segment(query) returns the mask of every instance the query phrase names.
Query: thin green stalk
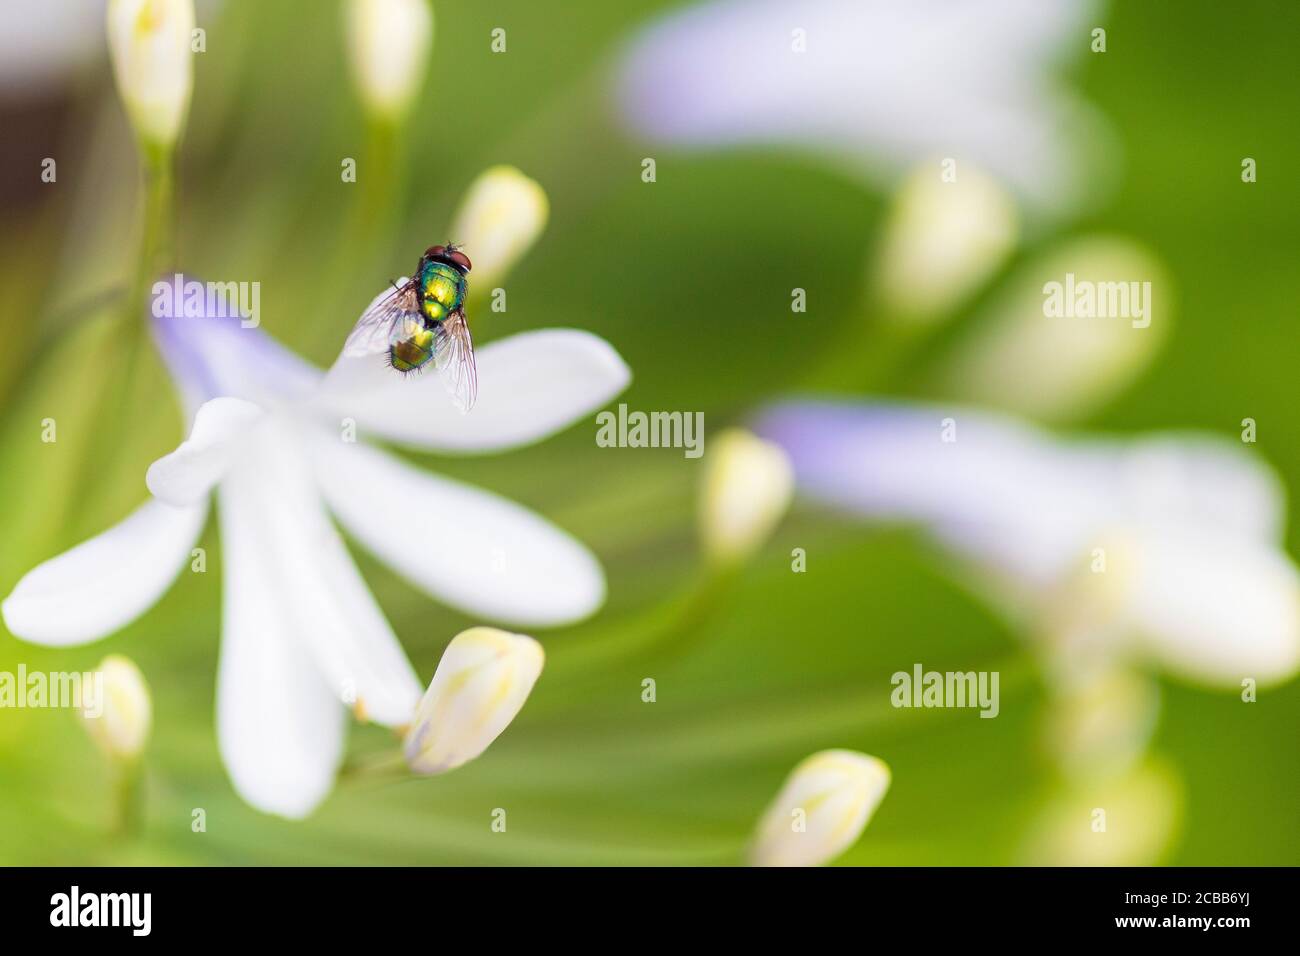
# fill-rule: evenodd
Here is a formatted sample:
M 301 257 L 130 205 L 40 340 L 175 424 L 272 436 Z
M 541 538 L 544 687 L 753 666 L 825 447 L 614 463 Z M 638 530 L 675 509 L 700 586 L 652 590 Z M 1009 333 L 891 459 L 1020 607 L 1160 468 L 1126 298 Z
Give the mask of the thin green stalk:
M 144 818 L 144 776 L 141 762 L 137 760 L 131 760 L 120 762 L 115 769 L 116 777 L 114 783 L 114 834 L 120 837 L 133 837 L 142 830 Z
M 402 752 L 383 752 L 357 758 L 345 764 L 340 770 L 339 775 L 340 779 L 370 779 L 386 777 L 395 771 L 401 771 L 403 776 L 409 774 Z
M 137 266 L 127 306 L 134 308 L 144 303 L 148 291 L 159 274 L 163 273 L 173 260 L 175 237 L 174 209 L 175 185 L 172 150 L 164 148 L 144 145 L 142 149 L 144 184 L 143 228 Z
M 145 332 L 151 289 L 157 277 L 165 272 L 173 261 L 175 233 L 174 222 L 175 187 L 172 149 L 142 142 L 140 148 L 142 163 L 143 195 L 141 237 L 134 271 L 118 320 L 118 332 L 114 339 L 111 370 L 101 404 L 109 423 L 122 423 L 131 409 L 138 362 L 147 338 Z M 82 468 L 80 487 L 92 487 L 96 475 L 111 473 L 115 459 L 122 446 L 119 429 L 108 427 L 98 430 Z
M 371 117 L 368 121 L 366 146 L 357 169 L 357 187 L 359 193 L 340 232 L 331 268 L 324 274 L 333 287 L 326 301 L 335 301 L 345 295 L 352 277 L 372 273 L 384 267 L 400 217 L 406 191 L 406 160 L 398 127 L 391 121 Z

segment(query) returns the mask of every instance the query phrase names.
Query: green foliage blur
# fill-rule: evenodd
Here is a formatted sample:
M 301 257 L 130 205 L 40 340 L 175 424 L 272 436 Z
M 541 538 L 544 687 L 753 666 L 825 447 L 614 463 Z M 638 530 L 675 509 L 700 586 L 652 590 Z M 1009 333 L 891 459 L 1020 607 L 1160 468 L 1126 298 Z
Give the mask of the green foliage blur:
M 866 527 L 800 504 L 680 646 L 647 646 L 642 638 L 678 616 L 703 575 L 694 522 L 701 463 L 670 449 L 600 450 L 583 422 L 554 439 L 509 455 L 452 460 L 412 454 L 425 467 L 499 491 L 545 515 L 594 549 L 609 575 L 608 604 L 585 624 L 539 634 L 548 664 L 522 715 L 482 757 L 448 776 L 383 785 L 345 778 L 313 818 L 295 824 L 255 812 L 236 797 L 218 759 L 213 718 L 221 581 L 220 537 L 209 519 L 207 574 L 184 573 L 156 607 L 106 642 L 53 651 L 0 635 L 0 670 L 88 670 L 110 651 L 135 659 L 153 688 L 155 725 L 147 756 L 147 822 L 138 838 L 114 838 L 108 767 L 67 710 L 0 710 L 0 864 L 736 864 L 759 814 L 799 758 L 828 746 L 864 750 L 890 763 L 894 785 L 844 864 L 1000 864 L 1017 862 L 1029 820 L 1060 784 L 1041 750 L 1043 688 L 1022 639 L 914 532 Z M 263 329 L 318 364 L 328 365 L 365 302 L 446 230 L 462 190 L 486 166 L 508 162 L 544 184 L 552 203 L 548 231 L 511 277 L 509 312 L 473 316 L 479 343 L 535 327 L 576 326 L 606 337 L 632 366 L 631 408 L 704 411 L 709 434 L 790 391 L 818 391 L 822 361 L 873 327 L 864 281 L 887 198 L 803 156 L 756 148 L 686 154 L 638 142 L 616 122 L 609 81 L 619 46 L 666 2 L 439 3 L 430 79 L 397 147 L 405 162 L 406 200 L 383 243 L 357 249 L 351 230 L 356 187 L 339 182 L 342 157 L 365 159 L 366 127 L 345 66 L 341 16 L 333 6 L 228 0 L 209 15 L 179 167 L 178 263 L 190 274 L 261 281 Z M 1259 451 L 1293 488 L 1300 473 L 1300 425 L 1295 392 L 1300 131 L 1293 45 L 1300 8 L 1238 9 L 1192 0 L 1176 8 L 1118 2 L 1105 17 L 1110 51 L 1078 58 L 1074 79 L 1120 132 L 1123 174 L 1118 194 L 1067 227 L 1068 232 L 1116 231 L 1141 239 L 1164 259 L 1180 292 L 1177 327 L 1152 368 L 1084 427 L 1124 433 L 1188 426 L 1235 437 L 1244 416 L 1259 422 Z M 105 58 L 47 101 L 10 106 L 6 164 L 8 221 L 0 238 L 0 542 L 0 594 L 38 563 L 109 527 L 145 499 L 145 468 L 182 438 L 180 412 L 156 355 L 140 349 L 128 371 L 111 309 L 85 315 L 85 302 L 129 276 L 137 218 L 138 165 Z M 1153 750 L 1181 780 L 1182 820 L 1168 864 L 1294 864 L 1299 861 L 1300 684 L 1263 690 L 1258 704 L 1166 681 Z M 421 595 L 358 550 L 359 564 L 424 681 L 452 636 L 475 622 Z M 1002 671 L 1001 717 L 980 721 L 972 711 L 898 711 L 888 707 L 889 674 L 920 660 L 927 668 Z M 353 757 L 391 749 L 390 731 L 357 725 L 348 736 Z M 878 392 L 923 398 L 909 365 L 874 383 Z M 57 188 L 28 174 L 44 155 L 59 158 Z M 1245 188 L 1237 175 L 1243 155 L 1259 159 L 1259 183 Z M 791 318 L 789 289 L 809 289 L 809 313 Z M 509 54 L 491 54 L 489 32 L 508 26 Z M 793 547 L 808 550 L 808 573 L 789 573 Z M 39 441 L 43 418 L 58 420 L 58 443 Z M 508 834 L 489 829 L 495 807 L 508 808 Z M 658 158 L 657 183 L 640 180 L 645 155 Z M 657 679 L 657 703 L 641 702 L 642 678 Z M 192 809 L 206 810 L 207 832 L 191 832 Z M 1300 524 L 1291 520 L 1287 550 L 1300 553 Z

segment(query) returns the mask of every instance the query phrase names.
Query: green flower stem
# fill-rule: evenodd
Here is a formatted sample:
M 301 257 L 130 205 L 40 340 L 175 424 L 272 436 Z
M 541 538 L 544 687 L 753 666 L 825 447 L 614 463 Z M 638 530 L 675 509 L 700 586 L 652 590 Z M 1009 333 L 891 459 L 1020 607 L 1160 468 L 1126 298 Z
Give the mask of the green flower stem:
M 373 240 L 391 233 L 405 189 L 405 166 L 396 127 L 392 122 L 373 118 L 369 123 L 367 151 L 363 159 L 365 164 L 359 171 L 360 201 L 357 207 L 358 218 L 357 231 L 362 238 Z
M 129 838 L 139 834 L 143 827 L 144 817 L 144 778 L 142 762 L 137 759 L 119 761 L 115 767 L 114 794 L 114 834 L 120 837 Z
M 700 583 L 688 597 L 680 612 L 668 627 L 659 634 L 647 650 L 650 658 L 659 662 L 684 655 L 697 647 L 706 637 L 708 624 L 726 604 L 739 578 L 743 565 L 737 563 L 719 564 L 708 566 Z
M 406 191 L 407 165 L 397 123 L 372 116 L 368 121 L 366 145 L 357 169 L 357 198 L 340 233 L 331 268 L 326 275 L 333 288 L 327 302 L 344 298 L 352 277 L 371 274 L 392 267 L 385 264 L 394 237 Z
M 705 570 L 698 584 L 668 603 L 612 635 L 609 627 L 597 629 L 585 638 L 571 637 L 548 665 L 548 677 L 551 683 L 579 681 L 610 667 L 640 665 L 650 662 L 660 663 L 680 657 L 694 649 L 707 637 L 707 625 L 726 604 L 739 578 L 741 565 L 717 565 Z
M 407 765 L 402 752 L 392 753 L 387 752 L 376 755 L 368 755 L 345 764 L 341 769 L 339 775 L 339 783 L 383 784 L 413 779 L 414 775 Z
M 127 309 L 136 309 L 147 303 L 147 297 L 153 283 L 173 260 L 175 236 L 174 208 L 175 190 L 172 148 L 145 143 L 141 143 L 144 190 L 143 227 L 136 271 L 126 305 Z
M 142 165 L 143 193 L 141 239 L 132 279 L 118 317 L 111 368 L 100 407 L 109 413 L 109 422 L 122 423 L 130 410 L 137 379 L 136 366 L 143 348 L 152 287 L 158 276 L 168 270 L 174 253 L 174 208 L 175 190 L 172 148 L 142 141 L 139 145 Z M 123 445 L 115 428 L 99 429 L 82 467 L 80 487 L 92 487 L 96 475 L 111 473 L 114 460 Z
M 813 382 L 821 388 L 840 389 L 857 394 L 885 392 L 930 337 L 928 328 L 919 328 L 899 322 L 892 316 L 884 316 L 872 323 L 862 316 L 838 342 L 823 364 L 815 370 Z

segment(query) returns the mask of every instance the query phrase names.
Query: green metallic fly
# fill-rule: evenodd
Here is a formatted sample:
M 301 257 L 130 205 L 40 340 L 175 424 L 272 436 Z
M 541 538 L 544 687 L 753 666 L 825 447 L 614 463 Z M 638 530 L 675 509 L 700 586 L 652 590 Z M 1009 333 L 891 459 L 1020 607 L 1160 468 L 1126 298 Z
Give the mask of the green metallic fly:
M 386 353 L 389 366 L 404 375 L 423 369 L 431 360 L 445 382 L 458 408 L 467 412 L 475 402 L 477 383 L 472 341 L 464 310 L 471 262 L 455 244 L 430 246 L 421 257 L 413 277 L 398 284 L 360 317 L 344 346 L 344 355 L 358 357 Z

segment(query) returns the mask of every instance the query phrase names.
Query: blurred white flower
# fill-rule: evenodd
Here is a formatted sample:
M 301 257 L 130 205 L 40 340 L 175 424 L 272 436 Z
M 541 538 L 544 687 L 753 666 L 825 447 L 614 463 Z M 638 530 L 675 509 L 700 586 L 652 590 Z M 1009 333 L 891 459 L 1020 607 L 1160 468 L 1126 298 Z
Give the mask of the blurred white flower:
M 1054 63 L 1065 51 L 1085 52 L 1096 4 L 1077 0 L 1001 0 L 972 4 L 957 0 L 804 0 L 713 0 L 664 17 L 636 39 L 622 67 L 621 100 L 626 120 L 636 129 L 668 143 L 707 146 L 741 143 L 789 143 L 839 158 L 866 177 L 886 179 L 930 156 L 956 158 L 959 174 L 968 162 L 990 171 L 1039 211 L 1063 212 L 1075 206 L 1085 194 L 1086 178 L 1097 174 L 1107 132 L 1099 118 L 1051 77 Z
M 107 15 L 108 40 L 118 89 L 138 136 L 150 146 L 170 148 L 178 138 L 189 106 L 193 82 L 193 67 L 191 45 L 195 21 L 193 0 L 109 0 Z
M 102 54 L 104 23 L 100 16 L 88 16 L 86 0 L 30 0 L 0 4 L 0 86 L 13 93 L 29 92 L 61 81 L 83 64 Z
M 416 711 L 415 722 L 406 735 L 404 747 L 406 759 L 412 770 L 421 774 L 435 774 L 454 769 L 479 756 L 506 728 L 521 709 L 542 670 L 545 652 L 534 638 L 485 627 L 475 627 L 461 633 L 450 642 Z
M 1125 441 L 1063 442 L 1021 423 L 974 411 L 921 406 L 804 402 L 770 409 L 757 431 L 784 446 L 794 463 L 798 486 L 811 496 L 876 519 L 920 522 L 948 547 L 991 572 L 999 595 L 1013 598 L 1060 651 L 1085 659 L 1114 658 L 1156 663 L 1168 672 L 1216 687 L 1237 688 L 1247 676 L 1263 684 L 1285 680 L 1300 670 L 1300 572 L 1282 547 L 1284 507 L 1281 489 L 1271 470 L 1237 444 L 1193 435 L 1153 436 Z
M 421 689 L 414 672 L 330 519 L 331 514 L 365 547 L 417 587 L 470 613 L 517 624 L 558 625 L 588 616 L 604 600 L 604 575 L 588 549 L 535 514 L 495 495 L 430 474 L 354 438 L 356 431 L 426 449 L 460 452 L 500 451 L 539 441 L 607 402 L 627 385 L 630 372 L 613 348 L 594 335 L 575 330 L 538 330 L 491 343 L 477 352 L 479 399 L 469 415 L 457 411 L 434 374 L 403 378 L 386 367 L 383 355 L 341 356 L 325 375 L 238 318 L 155 316 L 153 333 L 194 422 L 188 439 L 148 470 L 152 499 L 118 525 L 27 573 L 3 604 L 4 622 L 16 636 L 45 645 L 71 645 L 100 638 L 126 625 L 153 605 L 191 558 L 214 488 L 219 496 L 225 579 L 222 650 L 218 683 L 218 738 L 223 759 L 241 796 L 260 809 L 295 818 L 308 814 L 329 792 L 342 751 L 344 702 L 360 716 L 392 727 L 410 724 Z M 178 288 L 160 301 L 185 302 L 185 290 Z
M 367 111 L 384 120 L 397 123 L 406 115 L 423 82 L 434 34 L 434 14 L 428 0 L 348 0 L 346 8 L 346 26 L 350 59 L 355 82 Z
M 102 699 L 95 702 L 94 713 L 88 708 L 83 708 L 84 723 L 90 736 L 110 758 L 133 762 L 142 753 L 151 728 L 152 708 L 148 687 L 138 667 L 129 659 L 121 655 L 109 655 L 99 665 L 98 672 L 102 677 Z
M 548 199 L 541 186 L 514 167 L 499 165 L 486 170 L 470 186 L 455 217 L 451 236 L 454 241 L 473 251 L 473 262 L 476 287 L 491 290 L 534 243 L 545 227 L 549 213 Z
M 1090 236 L 1067 241 L 1026 263 L 1012 274 L 984 315 L 976 318 L 973 333 L 934 376 L 936 390 L 964 401 L 990 405 L 1041 419 L 1059 421 L 1075 419 L 1095 411 L 1133 381 L 1152 362 L 1172 328 L 1174 301 L 1173 285 L 1155 254 L 1131 239 L 1105 236 Z M 1115 301 L 1133 313 L 1140 298 L 1143 316 L 1046 315 L 1045 285 L 1065 282 L 1067 275 L 1075 288 L 1124 288 Z
M 1013 198 L 992 178 L 969 165 L 954 182 L 944 182 L 939 162 L 918 166 L 896 191 L 886 223 L 876 267 L 876 283 L 882 303 L 900 320 L 919 322 L 932 321 L 946 314 L 970 294 L 1003 262 L 1015 246 L 1019 232 L 1018 216 Z
M 778 445 L 765 441 L 742 429 L 732 428 L 724 431 L 712 440 L 706 459 L 700 507 L 700 525 L 705 553 L 714 562 L 725 565 L 744 559 L 761 546 L 788 508 L 793 492 L 793 471 L 785 452 Z
M 825 750 L 807 757 L 796 766 L 761 819 L 751 854 L 751 863 L 756 866 L 815 866 L 830 862 L 856 842 L 890 786 L 891 775 L 888 766 L 877 758 L 849 750 Z

